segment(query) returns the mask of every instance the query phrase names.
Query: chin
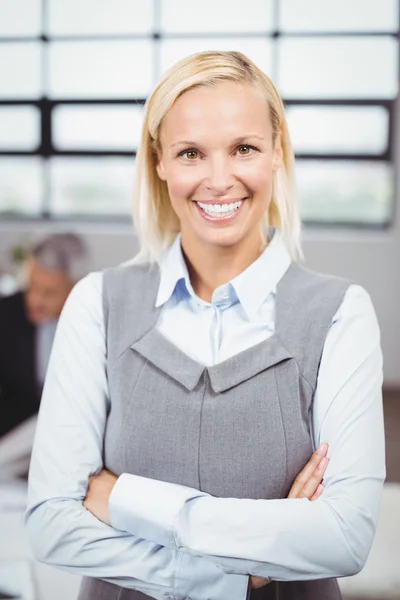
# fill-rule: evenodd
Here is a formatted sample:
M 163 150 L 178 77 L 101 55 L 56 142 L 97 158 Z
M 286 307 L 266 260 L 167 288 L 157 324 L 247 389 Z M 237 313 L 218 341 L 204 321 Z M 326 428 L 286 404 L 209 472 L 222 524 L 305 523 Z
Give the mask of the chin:
M 45 315 L 41 314 L 33 313 L 29 313 L 28 315 L 28 319 L 32 324 L 37 326 L 42 324 L 47 320 Z
M 231 232 L 225 231 L 227 232 L 219 232 L 218 235 L 206 236 L 202 236 L 202 242 L 210 246 L 223 247 L 227 247 L 225 248 L 236 246 L 243 242 L 245 238 L 237 233 Z

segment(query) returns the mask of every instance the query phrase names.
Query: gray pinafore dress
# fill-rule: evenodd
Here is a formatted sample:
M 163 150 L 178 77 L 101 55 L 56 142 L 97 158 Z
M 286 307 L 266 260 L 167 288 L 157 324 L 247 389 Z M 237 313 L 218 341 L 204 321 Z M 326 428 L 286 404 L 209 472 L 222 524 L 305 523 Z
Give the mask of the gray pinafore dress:
M 104 465 L 118 475 L 125 472 L 196 488 L 214 496 L 261 499 L 278 499 L 287 497 L 294 479 L 308 461 L 313 451 L 310 412 L 324 342 L 332 319 L 341 303 L 350 283 L 335 277 L 317 274 L 293 262 L 277 286 L 275 332 L 270 338 L 214 366 L 205 367 L 188 356 L 166 339 L 155 328 L 159 312 L 155 305 L 159 282 L 159 268 L 155 265 L 135 265 L 113 268 L 104 273 L 103 299 L 107 341 L 107 372 L 111 403 L 104 443 Z M 339 600 L 341 596 L 336 579 L 296 582 L 273 582 L 251 593 L 251 600 Z M 80 593 L 80 600 L 144 600 L 149 596 L 96 579 L 85 578 Z

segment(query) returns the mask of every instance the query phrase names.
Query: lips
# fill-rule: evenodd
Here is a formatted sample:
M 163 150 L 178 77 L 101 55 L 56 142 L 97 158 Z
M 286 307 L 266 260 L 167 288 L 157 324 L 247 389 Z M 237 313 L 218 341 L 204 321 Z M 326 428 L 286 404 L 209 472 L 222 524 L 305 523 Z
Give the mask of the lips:
M 202 218 L 209 222 L 221 222 L 225 223 L 235 218 L 239 214 L 246 199 L 230 199 L 222 201 L 207 201 L 209 202 L 193 201 L 197 209 Z

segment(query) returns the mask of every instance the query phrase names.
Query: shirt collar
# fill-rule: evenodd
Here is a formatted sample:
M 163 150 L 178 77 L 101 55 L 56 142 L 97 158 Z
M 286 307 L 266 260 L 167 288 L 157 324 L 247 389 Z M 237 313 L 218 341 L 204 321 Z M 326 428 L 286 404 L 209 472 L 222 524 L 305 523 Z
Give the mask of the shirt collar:
M 230 282 L 242 307 L 250 321 L 255 319 L 258 311 L 270 293 L 274 293 L 278 283 L 290 266 L 291 260 L 280 233 L 276 231 L 270 243 L 257 260 L 252 263 L 249 267 Z M 171 298 L 179 282 L 184 282 L 187 291 L 190 295 L 195 296 L 190 280 L 186 264 L 181 249 L 181 238 L 180 233 L 162 258 L 160 269 L 160 282 L 156 302 L 156 307 L 163 305 Z
M 275 292 L 277 285 L 291 264 L 291 259 L 283 241 L 281 234 L 276 230 L 272 239 L 266 248 L 257 260 L 252 263 L 248 268 L 231 281 L 231 284 L 234 288 L 239 301 L 249 320 L 256 319 L 258 311 L 269 295 Z
M 186 264 L 181 249 L 181 236 L 179 233 L 170 248 L 165 253 L 161 261 L 160 268 L 160 280 L 156 303 L 156 307 L 159 307 L 167 302 L 174 292 L 176 287 L 180 281 L 184 281 L 186 288 L 194 294 L 191 284 Z

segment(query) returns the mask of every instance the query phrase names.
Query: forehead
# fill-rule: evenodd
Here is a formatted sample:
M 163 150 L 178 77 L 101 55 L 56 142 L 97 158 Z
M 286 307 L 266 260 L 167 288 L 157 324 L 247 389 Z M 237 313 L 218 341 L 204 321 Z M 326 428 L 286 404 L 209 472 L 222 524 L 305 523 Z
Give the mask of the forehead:
M 184 135 L 186 140 L 189 135 L 204 137 L 208 135 L 216 136 L 220 133 L 224 135 L 243 136 L 256 133 L 269 136 L 272 131 L 268 104 L 256 88 L 248 84 L 240 84 L 233 82 L 222 82 L 216 85 L 210 85 L 189 90 L 179 97 L 165 117 L 161 129 L 161 139 L 173 143 Z

